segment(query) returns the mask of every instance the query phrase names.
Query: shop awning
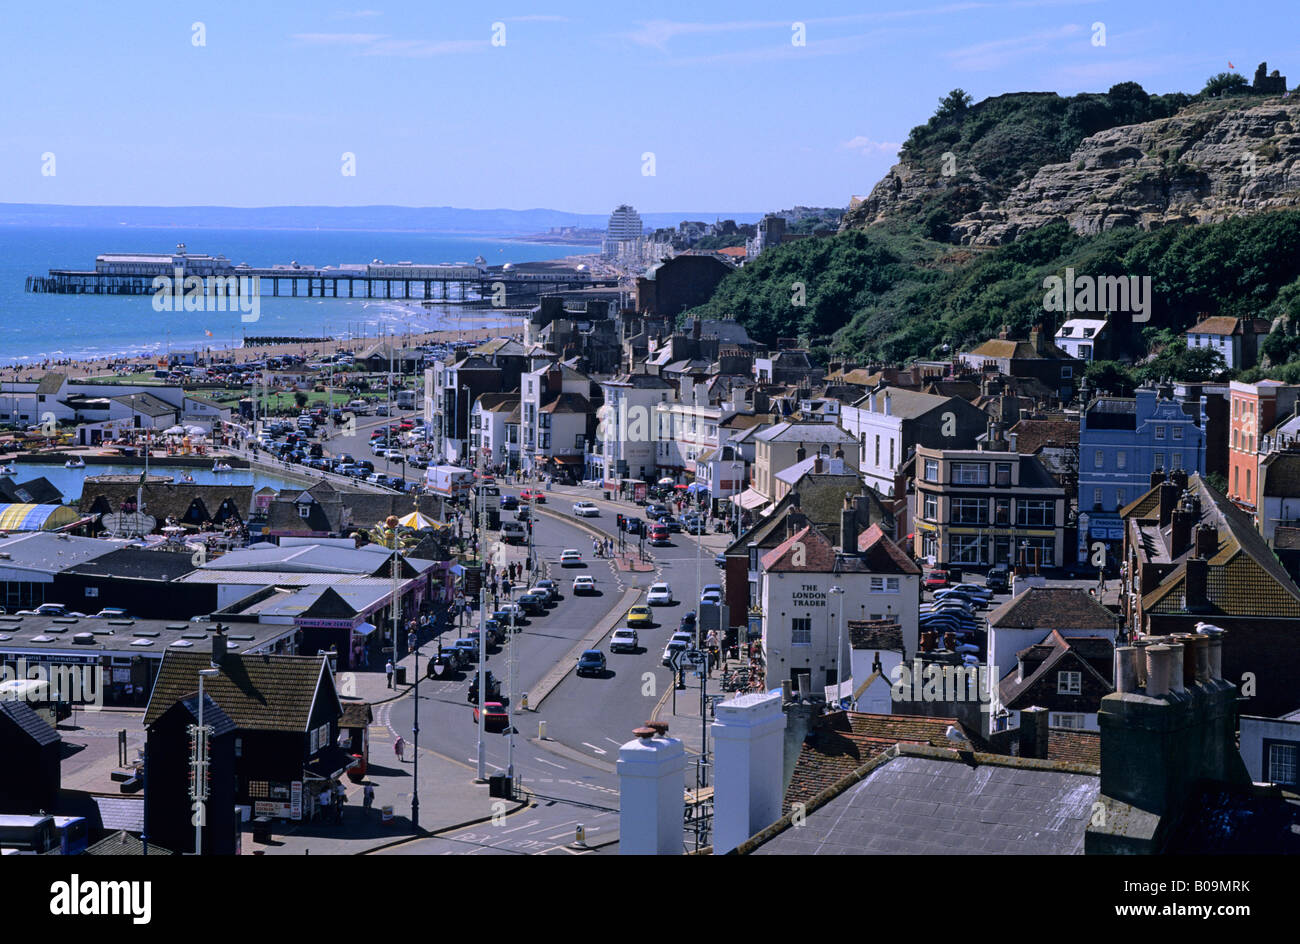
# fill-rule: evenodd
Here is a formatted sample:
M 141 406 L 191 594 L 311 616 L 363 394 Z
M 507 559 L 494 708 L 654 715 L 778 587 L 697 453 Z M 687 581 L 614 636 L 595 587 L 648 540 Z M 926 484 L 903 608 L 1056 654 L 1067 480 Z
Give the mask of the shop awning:
M 748 488 L 734 499 L 741 507 L 747 510 L 755 508 L 765 504 L 769 501 L 767 497 L 752 488 Z
M 373 624 L 368 622 L 364 622 L 353 629 L 353 634 L 360 636 L 367 636 L 376 630 L 378 628 Z
M 584 465 L 584 458 L 580 456 L 551 456 L 551 461 L 557 464 L 564 465 Z
M 328 780 L 338 777 L 345 771 L 359 762 L 358 758 L 338 747 L 331 745 L 321 750 L 316 758 L 304 767 L 304 772 L 310 777 Z

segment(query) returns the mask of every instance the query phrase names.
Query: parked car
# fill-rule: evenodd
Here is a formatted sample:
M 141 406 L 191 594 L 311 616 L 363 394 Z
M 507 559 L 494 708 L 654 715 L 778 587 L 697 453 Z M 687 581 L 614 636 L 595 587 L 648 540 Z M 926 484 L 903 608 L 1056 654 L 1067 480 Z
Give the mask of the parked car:
M 500 503 L 500 509 L 504 511 L 516 511 L 519 507 L 519 499 L 515 496 L 509 495 L 501 496 Z
M 499 701 L 501 697 L 501 688 L 500 684 L 491 671 L 487 669 L 484 673 L 488 701 Z M 467 693 L 467 702 L 477 702 L 479 698 L 478 686 L 479 682 L 478 672 L 471 677 L 470 684 Z
M 546 598 L 544 594 L 531 591 L 518 595 L 517 604 L 522 607 L 527 614 L 534 615 L 545 615 L 546 611 Z
M 924 589 L 938 589 L 946 587 L 950 585 L 949 573 L 945 570 L 936 569 L 929 572 L 925 577 L 923 583 Z
M 676 638 L 670 640 L 664 648 L 661 661 L 664 666 L 671 666 L 673 662 L 673 658 L 675 654 L 679 654 L 691 647 L 689 642 Z
M 652 606 L 657 605 L 671 605 L 674 603 L 670 586 L 666 583 L 656 583 L 651 586 L 647 593 L 647 603 Z
M 994 592 L 1007 592 L 1010 588 L 1010 570 L 1007 564 L 997 564 L 987 572 L 985 583 L 986 588 Z
M 548 597 L 548 603 L 553 602 L 557 602 L 560 598 L 560 591 L 559 584 L 554 580 L 550 578 L 544 578 L 537 581 L 533 589 L 534 591 L 541 590 L 546 592 Z
M 607 668 L 606 656 L 600 649 L 587 649 L 579 656 L 576 671 L 576 675 L 603 675 Z
M 466 663 L 477 662 L 479 653 L 479 645 L 478 640 L 465 637 L 456 640 L 453 644 L 453 648 L 458 649 L 465 658 Z
M 669 509 L 664 505 L 657 503 L 652 503 L 646 506 L 645 513 L 645 518 L 652 521 L 669 514 Z
M 445 648 L 434 658 L 429 660 L 426 670 L 426 677 L 432 679 L 458 671 L 465 663 L 465 658 L 461 652 L 454 648 Z
M 114 619 L 132 619 L 128 611 L 122 608 L 114 608 L 103 608 L 98 613 L 92 614 L 91 618 Z
M 639 639 L 636 630 L 629 628 L 617 629 L 612 635 L 609 645 L 611 652 L 636 652 L 639 648 Z
M 684 529 L 682 523 L 677 519 L 669 515 L 664 515 L 658 519 L 658 524 L 672 533 L 681 533 Z
M 584 517 L 597 517 L 600 513 L 598 508 L 591 501 L 580 501 L 573 504 L 573 512 L 575 516 Z

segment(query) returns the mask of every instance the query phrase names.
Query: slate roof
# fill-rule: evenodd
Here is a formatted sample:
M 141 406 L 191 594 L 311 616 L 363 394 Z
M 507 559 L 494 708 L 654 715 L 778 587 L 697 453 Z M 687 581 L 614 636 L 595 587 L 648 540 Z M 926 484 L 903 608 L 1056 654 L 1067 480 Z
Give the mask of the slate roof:
M 319 688 L 321 697 L 340 704 L 324 656 L 300 656 L 227 653 L 218 675 L 205 681 L 205 690 L 240 729 L 291 732 L 305 732 Z M 180 652 L 168 650 L 162 660 L 144 717 L 144 725 L 149 726 L 178 701 L 197 691 L 198 671 L 209 667 L 210 652 Z
M 144 803 L 143 796 L 106 795 L 93 795 L 92 798 L 98 809 L 101 824 L 105 830 L 123 830 L 133 833 L 141 833 L 144 828 Z
M 1077 588 L 1032 587 L 996 608 L 988 616 L 988 626 L 993 628 L 1042 629 L 1046 632 L 1056 629 L 1092 629 L 1113 631 L 1118 628 L 1118 617 L 1084 590 Z
M 1077 421 L 1062 419 L 1041 419 L 1025 418 L 1013 425 L 1008 432 L 1016 435 L 1016 451 L 1023 454 L 1032 455 L 1048 444 L 1059 446 L 1078 445 L 1080 437 L 1080 426 Z
M 9 476 L 0 476 L 0 499 L 9 503 L 32 504 L 61 504 L 63 500 L 62 493 L 43 476 L 34 478 L 21 483 L 15 483 Z
M 587 397 L 577 393 L 561 393 L 552 401 L 540 409 L 539 413 L 580 414 L 587 414 L 593 411 Z
M 894 854 L 1082 854 L 1086 827 L 1100 791 L 1100 777 L 1081 766 L 901 744 L 886 751 L 810 802 L 799 828 L 792 828 L 790 815 L 739 847 L 738 852 L 771 855 Z
M 122 830 L 118 830 L 96 843 L 87 847 L 84 854 L 96 856 L 136 856 L 141 855 L 156 856 L 180 854 L 160 846 L 153 842 L 149 842 L 146 853 L 142 840 Z
M 897 743 L 929 744 L 944 747 L 950 746 L 945 734 L 949 726 L 961 727 L 956 718 L 936 718 L 902 715 L 887 715 L 839 711 L 816 718 L 802 745 L 783 803 L 783 812 L 789 812 L 795 802 L 808 804 L 813 798 Z
M 1291 498 L 1300 497 L 1300 453 L 1285 452 L 1275 452 L 1266 457 L 1260 464 L 1260 471 L 1263 482 L 1263 493 L 1265 497 Z
M 1054 629 L 1042 642 L 1021 651 L 1018 656 L 1023 659 L 1034 649 L 1041 658 L 1028 674 L 1021 679 L 1018 667 L 1009 672 L 999 683 L 1002 704 L 1010 710 L 1021 710 L 1032 705 L 1017 703 L 1019 699 L 1058 669 L 1072 651 L 1078 658 L 1068 660 L 1068 667 L 1089 673 L 1104 687 L 1106 695 L 1114 690 L 1113 680 L 1097 669 L 1096 662 L 1104 656 L 1113 659 L 1113 645 L 1107 637 L 1063 637 Z
M 7 718 L 20 734 L 41 747 L 61 742 L 61 735 L 41 717 L 24 701 L 12 698 L 0 700 L 0 716 Z
M 36 388 L 35 393 L 39 395 L 49 395 L 56 394 L 66 380 L 66 375 L 61 373 L 49 372 L 43 375 Z
M 760 432 L 755 435 L 756 439 L 766 442 L 821 443 L 856 443 L 857 439 L 834 423 L 800 423 L 782 422 Z
M 121 395 L 111 398 L 114 402 L 121 403 L 137 413 L 155 418 L 168 415 L 174 415 L 181 412 L 181 408 L 173 405 L 152 394 L 146 393 Z
M 149 482 L 141 488 L 146 512 L 157 519 L 160 527 L 168 516 L 174 516 L 181 524 L 200 525 L 207 519 L 215 520 L 223 504 L 229 502 L 226 509 L 242 521 L 249 513 L 253 492 L 253 485 L 205 484 Z M 105 482 L 86 479 L 77 507 L 81 514 L 118 513 L 124 501 L 136 499 L 138 482 Z
M 858 535 L 858 551 L 864 554 L 869 571 L 873 573 L 895 573 L 907 575 L 921 575 L 921 569 L 896 543 L 887 536 L 878 524 L 873 524 L 870 528 Z
M 889 416 L 906 420 L 922 417 L 938 409 L 950 407 L 950 397 L 915 391 L 900 387 L 889 386 L 869 393 L 852 405 L 869 411 L 873 400 L 876 406 L 875 413 L 884 415 L 884 396 L 889 395 Z
M 174 580 L 194 570 L 191 554 L 138 548 L 122 548 L 68 569 L 66 573 L 168 581 Z

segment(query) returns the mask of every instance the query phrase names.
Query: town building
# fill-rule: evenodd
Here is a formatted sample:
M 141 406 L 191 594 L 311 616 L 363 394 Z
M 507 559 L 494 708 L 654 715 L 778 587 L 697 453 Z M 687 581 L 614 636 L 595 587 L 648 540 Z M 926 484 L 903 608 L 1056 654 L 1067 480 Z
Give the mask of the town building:
M 674 401 L 677 394 L 673 386 L 657 375 L 645 373 L 629 373 L 600 383 L 604 396 L 603 408 L 598 415 L 597 436 L 600 448 L 590 456 L 590 478 L 603 480 L 607 487 L 614 487 L 619 479 L 629 478 L 649 481 L 654 477 L 657 467 L 657 451 L 655 439 L 658 429 L 655 421 L 659 404 Z
M 1057 568 L 1064 565 L 1067 500 L 1064 489 L 1056 483 L 1038 458 L 1011 452 L 999 433 L 999 438 L 982 442 L 977 450 L 917 448 L 914 507 L 914 554 L 941 567 L 949 565 L 983 567 L 1001 563 L 1033 568 Z
M 1064 322 L 1055 334 L 1055 343 L 1057 347 L 1071 357 L 1084 362 L 1112 359 L 1111 334 L 1108 321 L 1104 319 L 1073 318 Z
M 1266 379 L 1255 383 L 1232 381 L 1229 385 L 1229 412 L 1227 496 L 1247 513 L 1256 513 L 1259 503 L 1260 464 L 1267 451 L 1262 446 L 1267 435 L 1273 448 L 1280 448 L 1300 432 L 1300 420 L 1290 423 L 1300 405 L 1300 385 L 1291 385 Z
M 1267 319 L 1215 316 L 1204 318 L 1188 329 L 1186 336 L 1189 350 L 1207 349 L 1215 351 L 1222 355 L 1226 369 L 1244 369 L 1257 365 L 1259 358 L 1260 348 L 1271 327 Z
M 1059 400 L 1066 403 L 1072 398 L 1075 385 L 1082 376 L 1083 362 L 1069 355 L 1054 344 L 1051 336 L 1042 328 L 1036 326 L 1030 330 L 1028 340 L 1012 338 L 1009 328 L 1004 327 L 996 338 L 984 342 L 970 351 L 959 355 L 960 361 L 978 371 L 999 373 L 1007 377 L 1030 378 L 1040 381 Z
M 829 423 L 788 421 L 769 426 L 754 433 L 753 438 L 755 448 L 753 489 L 768 501 L 777 501 L 781 496 L 781 487 L 776 474 L 812 456 L 819 455 L 825 460 L 836 458 L 843 460 L 846 467 L 851 470 L 859 468 L 861 460 L 859 441 L 836 424 Z

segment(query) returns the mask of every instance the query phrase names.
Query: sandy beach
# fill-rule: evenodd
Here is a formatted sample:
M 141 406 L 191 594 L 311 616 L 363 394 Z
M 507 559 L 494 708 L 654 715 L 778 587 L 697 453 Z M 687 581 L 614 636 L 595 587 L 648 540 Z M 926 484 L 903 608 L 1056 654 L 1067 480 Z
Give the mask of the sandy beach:
M 0 368 L 0 383 L 23 382 L 37 382 L 46 372 L 53 371 L 75 378 L 121 374 L 156 366 L 159 355 L 89 361 L 57 360 L 38 365 L 10 366 Z M 291 342 L 246 347 L 215 343 L 205 350 L 218 359 L 233 355 L 234 360 L 240 363 L 277 355 L 292 354 L 307 356 L 350 350 L 356 353 L 377 343 L 376 338 L 365 339 Z M 466 324 L 489 322 L 488 326 L 441 330 L 391 336 L 399 348 L 409 343 L 413 346 L 437 342 L 449 343 L 459 340 L 480 341 L 504 335 L 522 336 L 522 317 L 515 317 L 506 325 L 499 314 L 467 316 L 463 319 Z

